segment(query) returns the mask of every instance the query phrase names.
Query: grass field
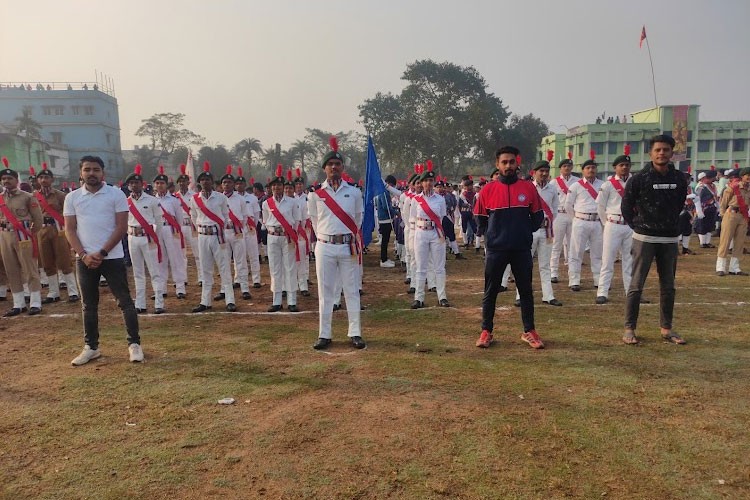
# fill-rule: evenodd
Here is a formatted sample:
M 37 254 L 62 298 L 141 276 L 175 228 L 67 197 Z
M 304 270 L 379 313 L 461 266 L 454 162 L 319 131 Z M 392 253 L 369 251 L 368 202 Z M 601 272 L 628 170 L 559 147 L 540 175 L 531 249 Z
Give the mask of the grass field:
M 335 313 L 333 349 L 324 354 L 310 348 L 317 335 L 317 294 L 300 300 L 301 314 L 266 314 L 270 299 L 267 275 L 251 302 L 239 301 L 240 313 L 185 314 L 198 302 L 199 289 L 190 286 L 188 301 L 167 298 L 167 316 L 140 316 L 145 364 L 129 364 L 121 316 L 106 292 L 102 304 L 102 358 L 78 368 L 69 365 L 82 346 L 81 306 L 62 303 L 44 308 L 43 315 L 0 320 L 0 436 L 0 484 L 3 498 L 551 498 L 750 498 L 750 434 L 747 429 L 750 404 L 749 277 L 714 277 L 714 254 L 680 258 L 675 327 L 690 342 L 684 347 L 661 342 L 656 304 L 642 306 L 638 348 L 620 344 L 624 301 L 619 278 L 614 281 L 610 304 L 596 307 L 589 269 L 585 267 L 582 293 L 568 292 L 564 277 L 555 289 L 563 308 L 543 306 L 536 282 L 537 327 L 548 348 L 535 352 L 520 341 L 521 327 L 512 289 L 498 298 L 495 345 L 486 351 L 473 346 L 479 333 L 483 259 L 472 252 L 465 262 L 448 261 L 448 294 L 455 308 L 436 308 L 436 295 L 427 293 L 427 309 L 412 312 L 401 272 L 378 268 L 375 251 L 366 257 L 363 333 L 369 348 L 358 352 L 346 344 L 346 312 Z M 649 276 L 647 296 L 657 303 L 656 276 Z M 223 396 L 236 398 L 234 406 L 217 405 Z

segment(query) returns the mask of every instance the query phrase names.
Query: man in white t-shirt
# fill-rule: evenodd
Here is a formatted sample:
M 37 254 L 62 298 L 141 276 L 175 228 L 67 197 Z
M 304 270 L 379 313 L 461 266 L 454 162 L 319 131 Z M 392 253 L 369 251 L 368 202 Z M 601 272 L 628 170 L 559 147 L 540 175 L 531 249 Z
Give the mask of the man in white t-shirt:
M 84 185 L 71 193 L 65 199 L 63 213 L 65 220 L 66 237 L 77 256 L 76 264 L 82 302 L 85 346 L 81 354 L 71 361 L 74 366 L 85 364 L 101 355 L 98 347 L 99 339 L 98 313 L 99 297 L 99 281 L 102 276 L 107 280 L 110 289 L 122 311 L 126 327 L 130 362 L 142 362 L 144 357 L 140 344 L 138 319 L 134 303 L 130 294 L 121 241 L 127 231 L 128 207 L 124 193 L 118 189 L 104 183 L 104 164 L 101 158 L 94 156 L 84 156 L 79 163 L 79 173 Z

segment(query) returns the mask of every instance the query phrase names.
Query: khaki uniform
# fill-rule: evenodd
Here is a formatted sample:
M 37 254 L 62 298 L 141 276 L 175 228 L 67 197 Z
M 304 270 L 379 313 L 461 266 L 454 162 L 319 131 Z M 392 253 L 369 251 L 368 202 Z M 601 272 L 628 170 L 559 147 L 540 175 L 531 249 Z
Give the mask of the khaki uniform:
M 731 258 L 728 271 L 734 273 L 740 272 L 739 259 L 742 254 L 748 226 L 748 222 L 740 211 L 739 202 L 733 188 L 728 186 L 723 192 L 720 203 L 720 211 L 722 219 L 720 242 L 718 249 L 716 270 L 726 272 L 730 243 L 734 240 Z M 746 206 L 750 205 L 750 188 L 740 184 L 739 192 L 745 202 Z
M 37 258 L 33 256 L 32 243 L 25 235 L 19 233 L 0 210 L 0 252 L 7 275 L 9 284 L 14 300 L 14 308 L 25 308 L 25 302 L 23 290 L 24 278 L 28 283 L 31 298 L 30 307 L 41 307 L 41 288 Z M 2 195 L 7 206 L 15 217 L 34 235 L 42 228 L 43 216 L 37 200 L 29 193 L 17 189 L 12 194 L 6 190 Z
M 56 275 L 59 270 L 64 274 L 70 274 L 73 270 L 70 247 L 64 234 L 63 228 L 59 227 L 55 219 L 41 207 L 43 215 L 43 226 L 38 234 L 39 244 L 40 262 L 45 272 L 48 276 Z M 45 196 L 45 198 L 50 207 L 55 210 L 58 214 L 62 215 L 65 193 L 56 189 L 51 189 L 49 194 Z

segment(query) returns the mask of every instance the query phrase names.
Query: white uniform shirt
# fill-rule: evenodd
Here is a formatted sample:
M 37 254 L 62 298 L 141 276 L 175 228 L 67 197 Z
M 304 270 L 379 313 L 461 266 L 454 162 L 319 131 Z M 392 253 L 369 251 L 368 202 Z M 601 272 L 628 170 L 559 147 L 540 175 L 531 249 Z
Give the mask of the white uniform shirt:
M 428 205 L 437 216 L 442 225 L 442 220 L 446 215 L 446 208 L 445 199 L 433 191 L 432 195 L 426 198 L 422 192 L 414 198 L 410 206 L 410 220 L 415 222 L 419 219 L 432 221 L 422 207 L 418 199 L 425 199 Z
M 550 208 L 553 219 L 549 222 L 551 225 L 555 218 L 559 207 L 559 194 L 558 196 L 559 187 L 555 186 L 556 181 L 550 181 L 543 187 L 539 185 L 535 180 L 533 183 L 536 187 L 538 192 L 543 200 Z M 545 219 L 548 219 L 547 213 L 545 211 Z
M 308 199 L 307 195 L 303 193 L 303 194 L 299 195 L 295 195 L 295 200 L 298 202 L 300 210 L 301 221 L 303 225 L 309 218 L 309 212 L 307 207 L 307 203 Z
M 148 224 L 152 226 L 157 225 L 161 225 L 162 221 L 162 212 L 159 201 L 154 197 L 143 192 L 137 200 L 132 195 L 129 197 L 133 202 L 138 211 Z M 128 220 L 128 226 L 135 227 L 141 227 L 141 223 L 136 219 L 132 212 L 129 209 Z
M 241 227 L 238 229 L 245 231 L 247 221 L 248 211 L 247 213 L 245 198 L 238 193 L 233 191 L 231 194 L 224 194 L 227 198 L 228 207 L 237 219 L 239 219 Z M 227 226 L 233 225 L 231 219 L 227 215 Z
M 280 213 L 294 230 L 296 230 L 301 219 L 301 215 L 298 203 L 296 199 L 283 195 L 280 201 L 275 199 L 276 207 Z M 264 224 L 268 228 L 275 227 L 285 229 L 271 210 L 268 204 L 268 199 L 263 202 L 262 212 Z
M 408 224 L 410 220 L 410 208 L 412 201 L 412 199 L 416 194 L 411 188 L 406 191 L 402 193 L 399 199 L 400 210 L 403 218 L 406 224 Z
M 621 216 L 621 207 L 622 197 L 613 186 L 610 179 L 603 183 L 597 198 L 598 213 L 601 221 L 605 223 L 607 214 L 618 216 Z M 629 176 L 627 180 L 623 181 L 619 176 L 612 176 L 619 181 L 624 189 L 627 182 L 633 176 Z
M 70 192 L 65 198 L 63 210 L 63 216 L 75 216 L 77 224 L 76 232 L 85 252 L 94 253 L 102 249 L 116 228 L 116 213 L 129 212 L 126 196 L 120 189 L 105 184 L 95 194 L 83 187 Z M 117 243 L 108 253 L 104 260 L 120 258 L 124 257 L 123 245 Z
M 566 210 L 569 215 L 574 216 L 576 212 L 580 213 L 597 214 L 598 210 L 597 201 L 580 182 L 576 182 L 570 187 L 565 206 Z M 603 183 L 600 179 L 596 179 L 590 184 L 597 196 Z M 587 183 L 584 179 L 582 182 Z
M 350 230 L 328 207 L 318 195 L 317 190 L 308 196 L 308 210 L 314 231 L 318 234 L 329 236 L 351 234 Z M 363 213 L 363 197 L 358 189 L 343 181 L 335 192 L 325 180 L 319 189 L 324 190 L 334 199 L 344 212 L 354 219 L 356 225 L 359 229 L 362 223 Z
M 260 220 L 261 214 L 261 209 L 257 197 L 253 194 L 246 191 L 245 193 L 241 195 L 244 198 L 246 206 L 246 212 L 247 216 L 253 218 L 253 223 L 257 225 L 258 221 Z M 237 194 L 240 195 L 239 191 Z
M 183 226 L 187 226 L 191 224 L 190 213 L 190 199 L 196 192 L 189 190 L 183 195 L 178 189 L 173 196 L 174 196 L 180 209 L 178 213 L 178 219 Z M 184 208 L 181 200 L 183 200 L 188 209 L 187 213 Z
M 167 192 L 164 197 L 157 194 L 155 197 L 161 206 L 166 212 L 175 217 L 178 223 L 182 224 L 182 214 L 184 213 L 181 207 L 180 202 L 176 197 Z M 157 225 L 161 225 L 167 222 L 165 218 L 162 210 L 160 210 L 161 216 Z
M 224 226 L 228 218 L 228 204 L 226 196 L 216 191 L 212 191 L 207 199 L 202 191 L 198 195 L 202 200 L 207 209 L 224 221 Z M 190 199 L 191 218 L 196 226 L 216 226 L 217 223 L 204 214 L 202 210 L 198 207 L 193 195 Z
M 569 189 L 575 183 L 580 179 L 578 176 L 571 174 L 567 180 L 563 176 L 559 176 L 555 179 L 550 182 L 557 189 L 558 193 L 558 205 L 560 209 L 565 209 L 567 197 L 567 195 L 560 186 L 557 179 L 561 179 Z

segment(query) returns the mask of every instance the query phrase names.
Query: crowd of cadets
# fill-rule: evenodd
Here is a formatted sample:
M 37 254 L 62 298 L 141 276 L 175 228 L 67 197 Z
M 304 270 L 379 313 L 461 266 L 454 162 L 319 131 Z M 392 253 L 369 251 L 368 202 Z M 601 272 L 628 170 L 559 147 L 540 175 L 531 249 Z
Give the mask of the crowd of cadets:
M 214 301 L 223 301 L 228 312 L 237 311 L 235 289 L 242 300 L 251 300 L 250 288 L 261 288 L 260 263 L 265 260 L 269 265 L 272 299 L 268 312 L 282 311 L 284 298 L 288 312 L 298 312 L 297 293 L 309 297 L 309 267 L 318 241 L 308 209 L 308 195 L 322 186 L 307 186 L 299 170 L 283 172 L 281 164 L 265 187 L 228 166 L 226 173 L 216 180 L 206 162 L 193 191 L 184 164 L 175 183 L 161 169 L 149 185 L 137 166 L 121 186 L 128 197 L 129 214 L 126 251 L 133 270 L 136 291 L 135 302 L 138 313 L 148 312 L 146 270 L 150 276 L 154 314 L 164 313 L 170 275 L 177 299 L 186 300 L 188 247 L 194 260 L 202 296 L 193 313 L 211 310 Z M 616 262 L 620 262 L 625 292 L 630 285 L 632 232 L 619 209 L 632 164 L 627 149 L 613 161 L 614 174 L 603 181 L 598 178 L 595 154 L 582 164 L 582 177 L 572 174 L 573 163 L 570 157 L 559 162 L 560 176 L 550 179 L 550 158 L 536 163 L 529 176 L 542 200 L 544 223 L 533 235 L 532 254 L 537 256 L 543 304 L 562 307 L 551 286 L 559 281 L 560 257 L 568 268 L 568 287 L 575 292 L 583 290 L 581 271 L 584 252 L 589 252 L 596 304 L 607 303 Z M 405 269 L 413 309 L 425 307 L 426 290 L 437 293 L 437 306 L 450 307 L 446 290 L 446 252 L 465 260 L 455 236 L 460 233 L 464 248 L 482 252 L 483 234 L 474 212 L 483 187 L 497 177 L 498 169 L 476 181 L 468 174 L 455 184 L 433 172 L 432 162 L 415 166 L 413 175 L 402 182 L 389 175 L 384 182 L 387 191 L 375 199 L 374 208 L 383 240 L 380 267 L 395 267 L 388 255 L 388 239 L 393 229 L 395 255 Z M 42 305 L 60 301 L 62 288 L 67 288 L 69 302 L 79 300 L 62 214 L 64 195 L 76 186 L 53 189 L 54 177 L 44 164 L 38 173 L 31 169 L 28 184 L 19 184 L 18 173 L 3 159 L 5 168 L 0 174 L 3 190 L 0 205 L 0 300 L 6 300 L 9 286 L 14 306 L 4 316 L 40 314 Z M 692 254 L 690 235 L 697 232 L 701 248 L 715 248 L 710 239 L 722 227 L 716 266 L 717 275 L 748 275 L 739 268 L 748 226 L 750 168 L 736 168 L 720 173 L 713 169 L 698 175 L 696 184 L 691 185 L 680 220 L 682 254 Z M 350 278 L 362 293 L 360 234 L 346 242 L 351 254 L 360 257 Z M 334 311 L 340 308 L 346 279 L 340 277 L 331 294 Z M 361 203 L 363 186 L 342 173 L 343 180 L 355 188 Z M 500 291 L 507 290 L 511 266 L 506 267 Z M 213 295 L 214 265 L 222 280 Z M 48 287 L 47 297 L 41 298 L 41 287 Z

